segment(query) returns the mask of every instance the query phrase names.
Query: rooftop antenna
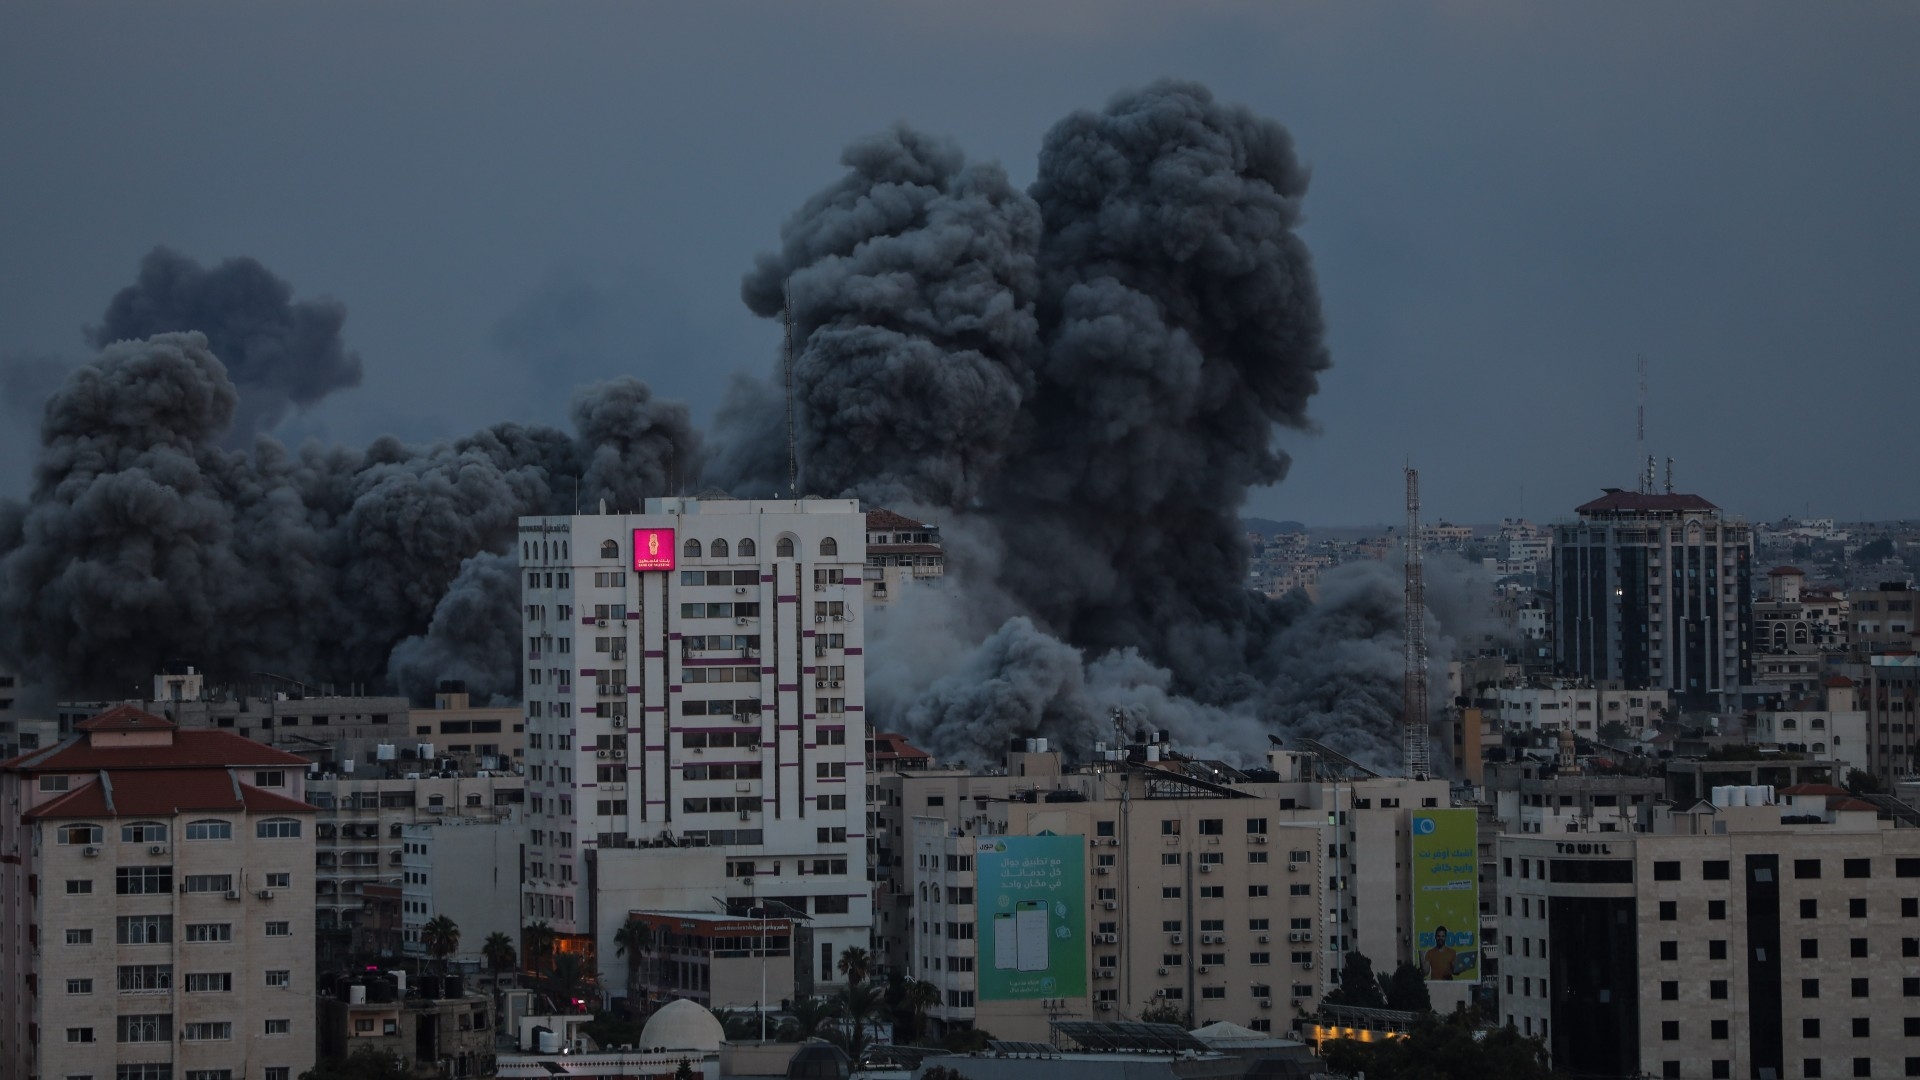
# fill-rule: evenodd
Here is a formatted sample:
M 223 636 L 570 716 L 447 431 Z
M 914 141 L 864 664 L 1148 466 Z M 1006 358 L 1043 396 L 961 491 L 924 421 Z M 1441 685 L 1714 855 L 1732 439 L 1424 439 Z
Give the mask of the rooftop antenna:
M 1409 777 L 1418 781 L 1430 777 L 1427 654 L 1424 632 L 1424 586 L 1418 475 L 1410 465 L 1405 468 L 1406 491 L 1405 580 L 1405 646 L 1403 751 Z
M 1637 359 L 1636 455 L 1636 463 L 1651 461 L 1646 452 L 1645 419 L 1647 396 L 1648 366 L 1644 356 L 1640 355 Z M 1652 494 L 1651 466 L 1649 463 L 1647 475 L 1643 478 L 1639 493 Z
M 784 290 L 783 326 L 784 332 L 784 371 L 786 387 L 786 410 L 788 454 L 789 488 L 790 498 L 797 501 L 797 457 L 795 420 L 794 367 L 792 325 L 791 290 L 789 281 Z
M 1674 459 L 1670 455 L 1666 460 L 1665 484 L 1666 494 L 1670 495 L 1674 493 L 1674 482 L 1673 477 Z

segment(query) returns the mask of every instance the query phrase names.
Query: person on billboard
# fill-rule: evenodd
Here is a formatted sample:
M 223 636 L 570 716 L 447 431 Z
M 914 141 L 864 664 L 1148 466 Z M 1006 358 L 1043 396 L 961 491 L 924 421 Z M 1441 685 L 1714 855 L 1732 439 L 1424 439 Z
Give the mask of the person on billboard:
M 1449 933 L 1444 925 L 1436 926 L 1433 936 L 1434 944 L 1423 956 L 1423 962 L 1427 971 L 1426 978 L 1431 981 L 1452 981 L 1455 977 L 1456 951 L 1449 946 Z

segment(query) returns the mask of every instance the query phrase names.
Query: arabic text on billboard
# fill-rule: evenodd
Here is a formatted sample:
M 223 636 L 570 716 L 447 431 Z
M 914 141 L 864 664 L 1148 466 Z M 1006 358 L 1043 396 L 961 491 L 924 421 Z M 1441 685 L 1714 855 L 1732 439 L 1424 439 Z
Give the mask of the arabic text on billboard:
M 1032 836 L 980 839 L 976 853 L 978 978 L 979 999 L 1000 1001 L 1085 996 L 1087 975 L 1084 836 Z
M 1412 820 L 1413 919 L 1416 961 L 1428 981 L 1479 981 L 1478 817 L 1472 808 L 1416 811 Z
M 638 571 L 671 571 L 675 565 L 675 530 L 671 528 L 645 528 L 633 530 L 633 570 Z

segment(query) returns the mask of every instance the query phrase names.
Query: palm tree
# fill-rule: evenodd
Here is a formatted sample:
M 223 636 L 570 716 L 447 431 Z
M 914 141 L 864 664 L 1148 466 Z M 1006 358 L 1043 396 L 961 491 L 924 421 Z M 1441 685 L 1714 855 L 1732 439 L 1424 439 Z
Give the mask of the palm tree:
M 497 931 L 488 936 L 482 947 L 483 957 L 493 975 L 494 982 L 497 988 L 502 974 L 513 969 L 519 960 L 510 936 Z
M 651 924 L 631 915 L 614 937 L 617 957 L 624 957 L 627 961 L 627 996 L 631 1000 L 637 995 L 639 983 L 639 971 L 643 954 L 649 952 L 652 946 L 653 929 Z
M 924 1039 L 928 1011 L 941 1002 L 938 986 L 926 980 L 913 980 L 908 983 L 905 998 L 914 1018 L 914 1030 L 916 1039 Z
M 536 974 L 540 972 L 542 959 L 550 959 L 558 933 L 546 922 L 542 920 L 528 925 L 522 930 L 525 957 L 531 970 Z
M 820 997 L 801 997 L 793 1000 L 786 1008 L 790 1018 L 781 1024 L 779 1038 L 785 1042 L 802 1042 L 817 1036 L 824 1025 L 838 1014 L 838 1006 L 836 1002 Z
M 834 997 L 836 1011 L 848 1020 L 850 1027 L 846 1040 L 846 1048 L 850 1057 L 857 1067 L 866 1044 L 866 1025 L 878 1008 L 881 1000 L 881 993 L 877 988 L 852 979 L 849 974 L 849 986 Z
M 429 955 L 439 961 L 442 974 L 446 972 L 448 958 L 458 949 L 460 934 L 457 924 L 446 915 L 439 915 L 425 923 L 421 931 L 421 939 Z
M 555 1005 L 565 1011 L 574 1011 L 573 1001 L 581 997 L 586 981 L 586 972 L 582 960 L 576 955 L 565 953 L 554 958 L 548 978 L 549 995 L 555 999 Z
M 870 967 L 870 958 L 867 950 L 857 946 L 850 946 L 841 953 L 837 966 L 839 973 L 845 977 L 850 987 L 856 986 L 865 981 Z

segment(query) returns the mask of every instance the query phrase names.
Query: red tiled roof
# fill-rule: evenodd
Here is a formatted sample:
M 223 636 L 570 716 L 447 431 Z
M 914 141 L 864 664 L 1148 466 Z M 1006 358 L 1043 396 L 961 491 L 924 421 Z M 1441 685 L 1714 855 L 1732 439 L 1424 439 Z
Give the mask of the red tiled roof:
M 1827 678 L 1824 685 L 1831 688 L 1850 687 L 1855 684 L 1849 677 L 1842 675 L 1832 675 Z
M 1835 796 L 1849 796 L 1846 790 L 1830 784 L 1803 783 L 1778 790 L 1777 794 L 1781 796 L 1802 796 L 1817 795 L 1830 797 Z
M 53 747 L 24 753 L 0 764 L 0 769 L 15 771 L 89 772 L 104 769 L 117 770 L 205 768 L 222 769 L 231 766 L 259 766 L 307 768 L 309 760 L 223 730 L 176 730 L 172 732 L 172 745 L 93 746 L 86 735 L 75 736 Z
M 240 782 L 227 769 L 147 769 L 132 771 L 108 770 L 104 784 L 99 778 L 27 813 L 28 818 L 51 818 L 125 816 L 168 816 L 181 811 L 247 811 L 257 813 L 291 813 L 314 812 L 314 806 Z
M 1858 798 L 1849 797 L 1829 801 L 1828 809 L 1834 811 L 1865 811 L 1878 813 L 1880 808 L 1874 804 Z
M 1647 494 L 1616 489 L 1603 489 L 1605 493 L 1599 498 L 1576 507 L 1578 513 L 1711 511 L 1719 508 L 1699 495 L 1685 494 Z
M 931 755 L 907 742 L 905 736 L 895 733 L 877 733 L 873 736 L 876 758 L 897 759 L 926 759 Z
M 1768 572 L 1768 577 L 1787 576 L 1805 576 L 1805 572 L 1798 567 L 1790 566 L 1781 566 L 1773 569 Z
M 120 732 L 166 730 L 174 730 L 178 725 L 129 704 L 122 704 L 113 707 L 89 719 L 75 725 L 75 730 L 81 732 Z
M 904 529 L 923 530 L 931 527 L 928 523 L 924 523 L 884 508 L 877 508 L 866 512 L 866 527 L 870 530 L 887 530 Z

